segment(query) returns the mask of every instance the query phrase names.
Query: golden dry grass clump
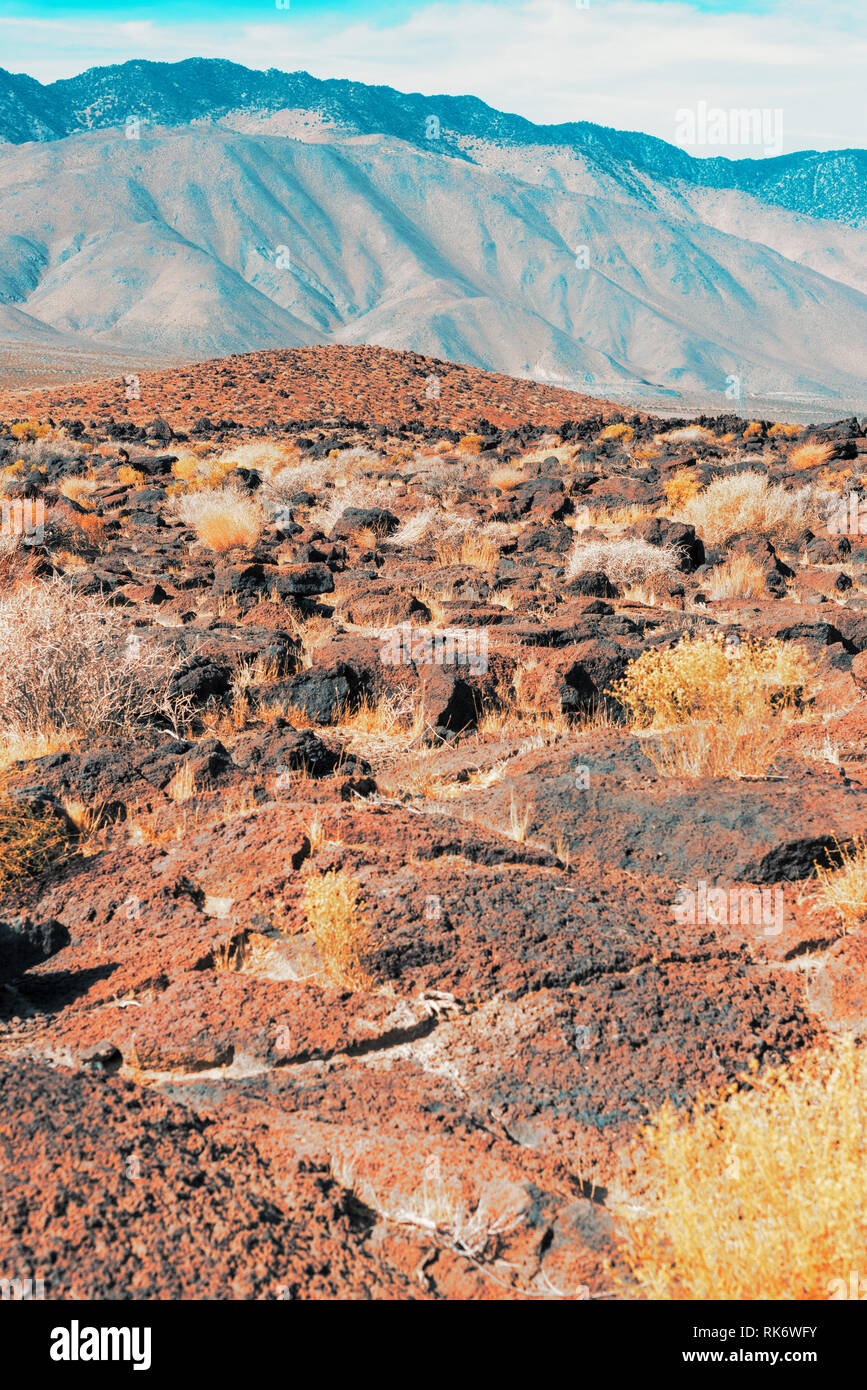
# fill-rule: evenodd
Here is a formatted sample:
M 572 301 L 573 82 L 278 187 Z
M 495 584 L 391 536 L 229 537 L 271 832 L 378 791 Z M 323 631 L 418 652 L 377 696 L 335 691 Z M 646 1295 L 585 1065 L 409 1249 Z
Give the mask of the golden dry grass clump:
M 62 482 L 59 489 L 60 495 L 83 506 L 87 506 L 88 499 L 97 486 L 97 480 L 91 477 L 83 476 L 77 476 L 66 479 Z
M 302 907 L 312 932 L 324 968 L 336 984 L 353 989 L 367 988 L 372 982 L 366 963 L 372 936 L 365 904 L 361 898 L 359 885 L 351 874 L 342 870 L 333 870 L 320 875 L 313 875 L 307 881 L 302 899 Z
M 438 563 L 445 568 L 462 565 L 488 572 L 496 571 L 500 558 L 500 549 L 489 537 L 479 534 L 466 534 L 458 544 L 445 539 L 436 546 L 436 555 Z
M 69 849 L 71 838 L 65 825 L 58 817 L 48 812 L 41 812 L 4 791 L 0 791 L 0 892 L 4 892 L 13 884 L 24 878 L 36 875 L 65 856 Z
M 735 554 L 712 571 L 707 587 L 709 597 L 714 600 L 747 599 L 766 596 L 767 592 L 765 573 L 755 560 L 745 554 Z
M 827 463 L 835 455 L 835 447 L 831 443 L 807 442 L 793 448 L 787 459 L 788 465 L 797 470 L 801 470 L 821 466 Z
M 838 846 L 840 861 L 836 867 L 827 867 L 816 863 L 816 871 L 819 887 L 817 896 L 820 904 L 831 909 L 839 918 L 845 932 L 850 932 L 864 925 L 867 920 L 867 841 L 862 837 L 850 845 Z
M 667 444 L 678 443 L 694 444 L 699 443 L 712 443 L 716 441 L 716 437 L 713 432 L 704 426 L 693 425 L 676 428 L 656 436 L 658 442 L 663 442 Z
M 146 481 L 146 475 L 139 470 L 129 465 L 120 465 L 117 470 L 117 476 L 118 482 L 128 486 L 142 487 Z
M 509 491 L 519 486 L 527 480 L 527 476 L 522 468 L 505 464 L 492 470 L 488 477 L 489 486 L 501 491 Z
M 823 1300 L 846 1297 L 852 1271 L 863 1271 L 867 1234 L 867 1053 L 847 1037 L 792 1064 L 759 1074 L 755 1066 L 717 1099 L 701 1096 L 688 1116 L 667 1103 L 637 1140 L 632 1157 L 648 1185 L 642 1204 L 648 1214 L 626 1224 L 621 1251 L 630 1273 L 619 1281 L 626 1296 L 660 1300 Z
M 33 419 L 29 419 L 15 423 L 11 427 L 10 432 L 15 439 L 22 441 L 34 441 L 51 436 L 52 426 L 46 423 L 41 423 Z
M 631 442 L 635 436 L 635 432 L 633 427 L 623 422 L 608 425 L 602 431 L 599 437 L 600 441 L 619 440 L 624 443 Z
M 737 777 L 766 775 L 787 731 L 787 717 L 803 700 L 816 672 L 814 664 L 801 646 L 771 638 L 763 643 L 749 637 L 727 644 L 719 632 L 707 636 L 683 638 L 674 648 L 648 650 L 629 665 L 623 678 L 610 692 L 625 706 L 636 727 L 660 732 L 647 746 L 647 755 L 664 775 Z
M 775 545 L 798 541 L 807 526 L 817 521 L 816 506 L 810 487 L 791 492 L 782 486 L 769 484 L 766 476 L 756 470 L 713 479 L 706 489 L 684 503 L 680 510 L 681 519 L 694 526 L 705 542 L 716 546 L 724 544 L 734 535 L 745 532 L 752 532 L 767 536 Z
M 258 500 L 236 487 L 228 486 L 217 488 L 208 488 L 172 498 L 173 508 L 184 522 L 193 528 L 199 540 L 211 550 L 221 553 L 238 547 L 248 549 L 256 545 L 264 525 L 264 516 Z
M 699 484 L 693 470 L 684 467 L 678 469 L 665 480 L 664 491 L 667 503 L 673 507 L 681 507 L 691 500 L 698 494 Z

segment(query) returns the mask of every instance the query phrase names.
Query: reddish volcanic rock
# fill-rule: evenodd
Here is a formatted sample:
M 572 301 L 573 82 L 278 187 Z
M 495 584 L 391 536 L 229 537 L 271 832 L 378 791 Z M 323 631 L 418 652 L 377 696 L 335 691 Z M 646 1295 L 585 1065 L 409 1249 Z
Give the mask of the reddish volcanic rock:
M 611 404 L 572 392 L 409 352 L 369 346 L 324 345 L 279 351 L 267 350 L 139 374 L 140 399 L 127 400 L 123 376 L 113 383 L 104 380 L 39 391 L 0 391 L 0 413 L 9 416 L 104 418 L 108 416 L 146 426 L 158 416 L 173 430 L 188 430 L 203 417 L 241 422 L 244 428 L 338 417 L 380 425 L 413 419 L 451 429 L 474 424 L 483 418 L 498 426 L 529 422 L 555 426 L 563 420 L 612 414 Z M 432 374 L 440 377 L 440 396 L 426 396 L 425 383 Z M 227 359 L 233 368 L 229 380 L 222 373 Z
M 0 1114 L 0 1187 L 3 1216 L 0 1225 L 0 1265 L 44 1281 L 46 1299 L 193 1299 L 425 1297 L 425 1293 L 364 1248 L 364 1237 L 345 1195 L 321 1168 L 298 1162 L 275 1172 L 244 1137 L 124 1081 L 92 1078 L 35 1065 L 0 1069 L 4 1105 Z M 232 1170 L 245 1174 L 241 1185 L 226 1180 Z
M 120 400 L 110 383 L 0 398 L 0 412 L 67 423 L 31 443 L 0 425 L 0 462 L 10 498 L 46 500 L 44 538 L 7 555 L 0 585 L 38 572 L 83 600 L 100 599 L 120 632 L 112 674 L 145 650 L 162 673 L 155 707 L 131 710 L 121 733 L 95 723 L 4 774 L 12 808 L 50 810 L 64 830 L 60 859 L 13 862 L 0 909 L 0 1189 L 0 1267 L 43 1278 L 50 1298 L 611 1298 L 620 1220 L 639 1190 L 625 1158 L 637 1130 L 667 1099 L 680 1108 L 736 1081 L 750 1064 L 782 1064 L 840 1030 L 867 1034 L 863 932 L 844 934 L 813 873 L 863 836 L 867 807 L 867 608 L 859 549 L 797 523 L 787 542 L 749 531 L 716 548 L 666 500 L 668 479 L 687 469 L 702 487 L 756 447 L 771 479 L 800 490 L 805 476 L 788 462 L 798 436 L 726 415 L 692 432 L 553 389 L 386 349 L 329 347 L 245 355 L 141 376 L 141 400 Z M 613 691 L 635 658 L 688 636 L 797 642 L 812 663 L 763 776 L 662 776 Z M 253 505 L 255 527 L 215 552 L 189 520 L 199 487 L 224 481 Z M 726 597 L 719 571 L 732 554 L 755 561 L 767 593 Z M 364 971 L 351 989 L 329 953 L 360 940 Z M 810 439 L 863 439 L 859 424 L 847 421 Z M 672 542 L 676 571 L 659 575 L 654 551 Z M 442 376 L 438 398 L 419 389 L 431 372 Z M 580 546 L 605 541 L 581 567 Z M 628 428 L 601 438 L 612 415 Z

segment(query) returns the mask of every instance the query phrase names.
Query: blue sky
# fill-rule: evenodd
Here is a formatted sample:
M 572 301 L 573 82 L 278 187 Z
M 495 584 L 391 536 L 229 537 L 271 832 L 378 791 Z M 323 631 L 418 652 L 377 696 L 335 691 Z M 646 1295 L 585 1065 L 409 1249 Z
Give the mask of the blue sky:
M 449 0 L 293 0 L 278 9 L 278 0 L 134 0 L 88 0 L 86 8 L 61 0 L 0 0 L 0 66 L 48 81 L 72 75 L 88 67 L 136 58 L 171 61 L 190 56 L 225 57 L 258 68 L 304 69 L 320 77 L 346 77 L 429 93 L 473 93 L 495 106 L 546 122 L 584 119 L 675 139 L 678 111 L 699 107 L 758 108 L 781 113 L 784 151 L 867 146 L 864 89 L 867 72 L 867 0 L 588 0 Z

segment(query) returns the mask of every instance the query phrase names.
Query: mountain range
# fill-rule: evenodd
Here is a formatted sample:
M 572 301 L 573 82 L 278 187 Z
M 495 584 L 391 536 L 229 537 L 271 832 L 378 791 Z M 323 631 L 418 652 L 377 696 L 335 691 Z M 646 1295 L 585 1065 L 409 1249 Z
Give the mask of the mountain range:
M 627 387 L 715 393 L 851 400 L 863 399 L 867 341 L 867 151 L 803 152 L 763 159 L 698 159 L 658 138 L 581 123 L 544 127 L 494 109 L 473 97 L 427 96 L 295 73 L 253 71 L 223 60 L 195 59 L 173 64 L 136 61 L 48 84 L 0 71 L 0 338 L 16 343 L 115 349 L 134 355 L 195 358 L 317 342 L 374 343 L 599 391 Z

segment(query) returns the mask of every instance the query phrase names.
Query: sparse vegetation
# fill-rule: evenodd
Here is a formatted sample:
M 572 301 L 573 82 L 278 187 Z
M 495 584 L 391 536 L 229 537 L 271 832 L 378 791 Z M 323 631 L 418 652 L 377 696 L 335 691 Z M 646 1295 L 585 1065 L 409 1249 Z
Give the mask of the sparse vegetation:
M 684 638 L 673 648 L 647 650 L 628 667 L 624 677 L 611 692 L 629 712 L 637 728 L 655 731 L 646 746 L 647 754 L 664 775 L 733 777 L 765 775 L 786 733 L 785 717 L 802 701 L 814 677 L 816 668 L 802 647 L 770 638 L 765 644 L 749 637 L 727 645 L 720 633 L 704 637 Z
M 571 580 L 584 573 L 601 570 L 616 587 L 621 588 L 655 578 L 675 575 L 682 558 L 680 550 L 673 546 L 654 546 L 638 538 L 623 538 L 602 541 L 576 542 L 568 557 L 566 567 L 566 579 Z
M 720 633 L 683 639 L 671 648 L 646 650 L 629 666 L 623 679 L 612 692 L 630 711 L 638 727 L 676 725 L 717 712 L 723 717 L 752 709 L 756 700 L 777 709 L 790 707 L 803 695 L 813 675 L 813 664 L 802 647 L 773 638 L 763 642 L 746 637 L 728 645 Z
M 838 916 L 844 931 L 849 932 L 859 929 L 867 920 L 867 841 L 862 837 L 850 845 L 837 846 L 839 863 L 832 866 L 816 864 L 816 874 L 818 882 L 817 898 L 820 905 L 829 908 Z
M 261 507 L 256 498 L 235 487 L 227 486 L 220 488 L 208 488 L 201 491 L 181 495 L 173 500 L 174 507 L 181 519 L 194 529 L 200 542 L 219 554 L 237 547 L 248 549 L 256 545 L 264 525 L 264 518 Z
M 697 425 L 678 427 L 658 435 L 656 440 L 669 444 L 681 444 L 712 443 L 716 442 L 716 437 L 712 431 L 703 426 Z
M 764 571 L 748 554 L 734 554 L 712 571 L 707 587 L 709 597 L 714 600 L 750 599 L 765 596 L 767 589 Z
M 676 508 L 682 507 L 696 496 L 699 490 L 698 480 L 693 470 L 686 468 L 679 468 L 666 479 L 664 486 L 665 497 L 669 506 Z
M 119 482 L 127 486 L 139 487 L 143 486 L 146 480 L 146 475 L 139 470 L 128 465 L 121 465 L 117 471 L 117 477 Z
M 605 441 L 618 440 L 623 443 L 631 442 L 635 436 L 634 428 L 623 422 L 610 424 L 603 429 L 599 437 L 601 441 Z
M 74 501 L 85 507 L 90 496 L 94 491 L 97 485 L 96 479 L 86 476 L 67 478 L 61 484 L 59 489 L 61 496 Z
M 510 491 L 526 481 L 526 475 L 522 468 L 509 465 L 503 465 L 493 470 L 488 476 L 488 482 L 491 487 L 501 491 Z
M 338 985 L 354 989 L 366 989 L 372 982 L 367 966 L 372 937 L 365 904 L 360 895 L 360 886 L 350 873 L 342 870 L 335 870 L 319 875 L 311 875 L 306 883 L 302 900 L 302 907 L 316 943 L 324 969 Z
M 807 442 L 793 448 L 787 460 L 789 466 L 797 470 L 802 470 L 821 466 L 829 462 L 834 455 L 835 449 L 833 445 L 812 442 Z
M 473 433 L 468 433 L 460 438 L 455 448 L 457 452 L 466 455 L 477 455 L 481 452 L 484 441 L 481 435 Z
M 4 791 L 0 791 L 0 892 L 4 892 L 22 879 L 40 874 L 51 865 L 60 861 L 69 851 L 72 840 L 68 829 L 62 819 L 49 810 L 36 809 L 25 801 Z
M 126 728 L 159 715 L 171 718 L 173 707 L 169 692 L 174 664 L 154 642 L 131 636 L 121 613 L 98 599 L 74 593 L 60 580 L 26 582 L 0 595 L 0 721 L 14 738 L 50 738 L 61 731 L 100 731 Z
M 463 536 L 459 544 L 443 539 L 436 548 L 436 554 L 439 564 L 446 568 L 453 565 L 464 565 L 487 572 L 496 571 L 500 556 L 499 547 L 488 537 L 474 532 Z
M 845 1038 L 790 1064 L 760 1073 L 754 1068 L 718 1097 L 699 1096 L 690 1114 L 679 1113 L 669 1102 L 643 1131 L 633 1155 L 646 1187 L 642 1215 L 623 1222 L 622 1250 L 630 1273 L 620 1286 L 627 1296 L 664 1300 L 820 1300 L 847 1297 L 850 1271 L 862 1269 L 867 1236 L 867 1179 L 863 1159 L 867 1136 L 867 1053 Z
M 683 520 L 693 525 L 706 543 L 717 546 L 724 544 L 734 535 L 745 532 L 754 532 L 767 537 L 775 544 L 784 544 L 798 540 L 806 528 L 817 520 L 815 502 L 810 488 L 790 491 L 780 485 L 771 485 L 764 474 L 754 470 L 725 477 L 714 478 L 706 489 L 683 505 L 680 513 Z

